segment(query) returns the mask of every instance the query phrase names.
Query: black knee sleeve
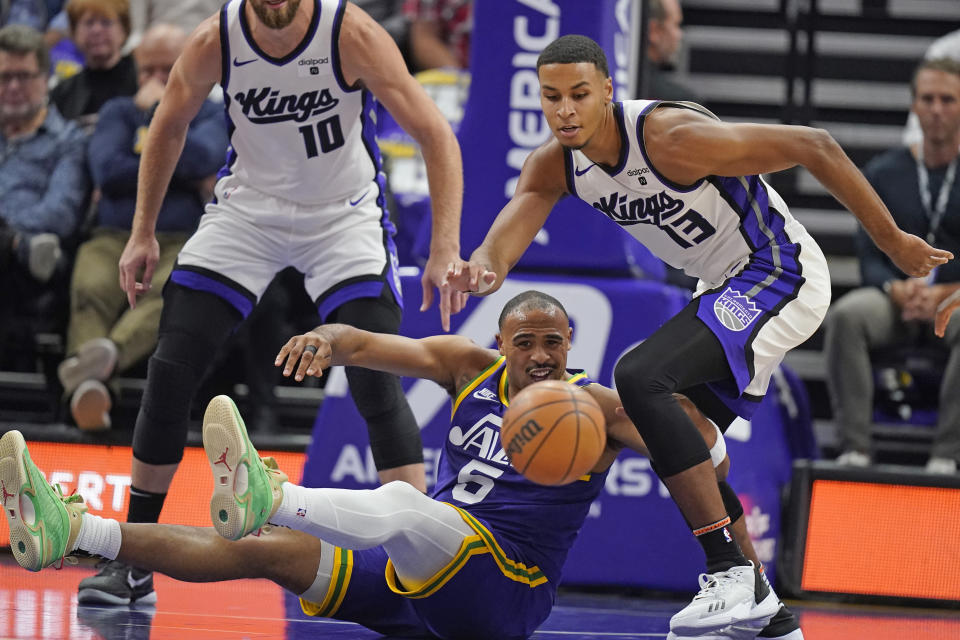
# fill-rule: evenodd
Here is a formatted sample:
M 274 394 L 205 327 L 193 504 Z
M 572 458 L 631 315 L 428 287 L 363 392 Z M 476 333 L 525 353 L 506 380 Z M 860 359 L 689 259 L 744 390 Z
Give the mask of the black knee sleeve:
M 194 369 L 181 363 L 166 361 L 155 355 L 148 360 L 147 386 L 142 398 L 133 436 L 133 453 L 135 458 L 149 464 L 158 465 L 178 463 L 182 458 L 187 436 L 191 403 L 199 383 L 199 379 Z
M 357 367 L 346 367 L 346 373 L 351 393 L 359 412 L 366 422 L 373 459 L 378 471 L 423 462 L 422 442 L 419 427 L 406 399 L 399 379 L 392 375 Z
M 743 507 L 736 493 L 732 488 L 725 480 L 720 480 L 718 485 L 726 510 L 732 522 L 736 522 L 744 513 Z
M 672 476 L 709 459 L 709 452 L 699 432 L 673 396 L 675 386 L 668 376 L 660 374 L 644 355 L 635 349 L 623 357 L 616 365 L 614 373 L 616 385 L 625 409 L 642 436 L 656 464 L 655 468 L 661 478 Z
M 701 383 L 724 379 L 731 374 L 720 342 L 696 315 L 698 303 L 696 299 L 665 324 L 644 342 L 621 358 L 614 370 L 615 383 L 625 410 L 644 439 L 661 477 L 669 477 L 686 470 L 709 459 L 709 451 L 699 431 L 672 394 Z
M 393 375 L 356 367 L 346 367 L 346 373 L 351 393 L 359 412 L 366 422 L 373 457 L 378 471 L 423 462 L 422 442 L 419 427 L 408 404 L 398 377 Z M 380 298 L 361 298 L 346 302 L 331 313 L 327 321 L 351 325 L 357 328 L 373 332 L 396 334 L 400 325 L 401 313 L 388 286 L 384 285 Z
M 680 392 L 694 403 L 698 409 L 724 433 L 738 416 L 720 398 L 707 384 L 700 384 L 690 388 L 684 389 Z
M 187 435 L 191 403 L 203 376 L 213 361 L 216 354 L 241 319 L 239 312 L 224 300 L 210 293 L 188 289 L 171 282 L 164 288 L 164 308 L 161 316 L 158 347 L 148 363 L 147 385 L 142 400 L 135 427 L 133 441 L 133 454 L 139 461 L 156 465 L 178 463 L 182 458 Z

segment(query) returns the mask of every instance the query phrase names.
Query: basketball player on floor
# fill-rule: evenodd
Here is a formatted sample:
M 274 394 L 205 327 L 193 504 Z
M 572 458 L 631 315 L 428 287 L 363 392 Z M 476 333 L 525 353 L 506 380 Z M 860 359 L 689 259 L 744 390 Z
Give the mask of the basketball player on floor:
M 305 274 L 305 287 L 323 319 L 394 334 L 401 321 L 399 281 L 373 119 L 375 95 L 422 147 L 428 173 L 433 211 L 431 254 L 423 274 L 424 310 L 431 304 L 435 285 L 439 287 L 443 327 L 462 298 L 442 284 L 449 263 L 459 258 L 459 222 L 462 194 L 462 168 L 457 141 L 441 112 L 407 71 L 392 38 L 362 10 L 342 0 L 232 0 L 195 30 L 175 66 L 149 129 L 139 175 L 137 205 L 130 238 L 119 263 L 120 281 L 133 307 L 137 294 L 148 289 L 159 254 L 154 229 L 159 207 L 181 151 L 187 125 L 215 84 L 222 84 L 230 137 L 227 160 L 197 232 L 183 247 L 165 290 L 158 346 L 149 363 L 147 384 L 134 433 L 129 522 L 156 522 L 185 445 L 191 401 L 209 365 L 279 270 L 291 265 Z M 397 377 L 350 367 L 346 372 L 354 400 L 367 423 L 373 455 L 382 482 L 402 479 L 425 491 L 421 438 Z M 148 574 L 114 562 L 80 585 L 79 601 L 123 604 L 155 598 Z
M 665 262 L 701 279 L 692 303 L 619 361 L 614 376 L 626 411 L 647 443 L 657 470 L 705 551 L 708 575 L 692 603 L 672 617 L 672 637 L 701 637 L 742 621 L 748 628 L 778 612 L 778 604 L 727 530 L 733 516 L 743 511 L 734 492 L 717 488 L 705 443 L 672 394 L 681 391 L 724 430 L 737 415 L 748 418 L 766 391 L 771 374 L 788 350 L 806 340 L 818 328 L 830 301 L 830 280 L 824 255 L 805 229 L 791 216 L 783 200 L 758 174 L 803 165 L 858 218 L 876 244 L 907 274 L 921 277 L 953 256 L 899 229 L 866 180 L 827 132 L 809 127 L 723 123 L 700 105 L 641 100 L 612 103 L 612 84 L 603 50 L 589 38 L 572 35 L 559 38 L 544 49 L 538 61 L 542 109 L 555 136 L 526 159 L 515 193 L 467 264 L 454 267 L 448 275 L 456 289 L 480 295 L 495 291 L 545 222 L 554 204 L 565 195 L 577 196 L 628 231 Z
M 438 466 L 438 481 L 431 499 L 406 482 L 392 482 L 374 490 L 316 489 L 291 485 L 284 474 L 258 458 L 235 407 L 227 396 L 214 397 L 204 417 L 204 444 L 217 487 L 230 487 L 214 494 L 210 512 L 217 530 L 152 524 L 124 524 L 83 513 L 85 506 L 57 496 L 30 460 L 20 432 L 10 431 L 0 441 L 0 483 L 17 498 L 6 508 L 15 558 L 23 566 L 36 571 L 78 548 L 193 582 L 266 577 L 299 596 L 306 614 L 356 622 L 384 634 L 480 640 L 526 638 L 546 619 L 553 605 L 563 563 L 622 443 L 643 452 L 643 444 L 627 417 L 618 414 L 619 399 L 614 391 L 593 383 L 583 372 L 565 369 L 572 332 L 566 312 L 555 298 L 530 290 L 508 301 L 501 314 L 496 350 L 484 348 L 463 337 L 447 335 L 418 339 L 366 332 L 344 325 L 323 325 L 286 343 L 276 361 L 299 381 L 334 364 L 359 366 L 433 380 L 449 392 L 453 404 L 452 423 Z M 565 486 L 549 487 L 533 484 L 510 466 L 499 438 L 503 412 L 517 392 L 539 380 L 565 380 L 584 389 L 599 402 L 608 424 L 608 447 L 590 475 Z M 729 465 L 720 432 L 685 402 L 708 443 L 722 477 Z M 27 523 L 21 505 L 32 499 L 37 520 Z M 236 474 L 242 471 L 247 480 L 244 494 L 234 494 Z M 268 522 L 282 526 L 260 536 L 246 536 Z

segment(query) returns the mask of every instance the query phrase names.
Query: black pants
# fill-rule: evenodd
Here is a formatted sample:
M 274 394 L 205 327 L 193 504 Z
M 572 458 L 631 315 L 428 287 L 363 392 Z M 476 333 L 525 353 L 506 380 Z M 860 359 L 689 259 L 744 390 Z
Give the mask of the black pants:
M 147 385 L 134 431 L 133 446 L 134 456 L 142 462 L 157 465 L 178 463 L 182 458 L 188 430 L 190 406 L 204 376 L 223 346 L 242 320 L 241 314 L 222 298 L 211 293 L 187 288 L 169 281 L 164 290 L 164 307 L 161 317 L 158 347 L 148 363 Z M 352 394 L 360 412 L 367 422 L 375 461 L 379 470 L 423 461 L 419 430 L 396 376 L 351 367 L 346 370 Z M 385 284 L 381 298 L 365 298 L 348 301 L 331 313 L 331 319 L 372 331 L 397 333 L 401 318 L 400 309 Z M 264 362 L 263 367 L 273 367 L 273 362 Z
M 669 477 L 709 459 L 709 452 L 699 431 L 674 398 L 673 392 L 686 393 L 710 417 L 724 430 L 735 416 L 705 384 L 733 378 L 720 341 L 696 315 L 699 301 L 695 299 L 641 344 L 622 357 L 615 367 L 615 380 L 624 408 L 645 441 L 661 477 Z

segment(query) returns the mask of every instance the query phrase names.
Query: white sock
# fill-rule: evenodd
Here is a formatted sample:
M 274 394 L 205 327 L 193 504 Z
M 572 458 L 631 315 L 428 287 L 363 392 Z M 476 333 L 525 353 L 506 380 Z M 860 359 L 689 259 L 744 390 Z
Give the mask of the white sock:
M 68 551 L 79 549 L 113 560 L 117 557 L 121 544 L 121 531 L 119 521 L 104 518 L 83 512 L 81 526 L 74 548 Z

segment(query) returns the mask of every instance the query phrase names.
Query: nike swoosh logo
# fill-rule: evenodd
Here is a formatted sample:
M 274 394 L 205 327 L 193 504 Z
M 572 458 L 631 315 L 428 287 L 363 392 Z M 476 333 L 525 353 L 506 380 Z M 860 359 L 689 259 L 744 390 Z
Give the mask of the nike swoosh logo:
M 244 61 L 240 61 L 235 57 L 233 61 L 233 66 L 238 67 L 246 65 L 256 61 L 257 59 L 253 59 Z
M 580 176 L 584 175 L 586 173 L 595 166 L 596 166 L 596 163 L 590 165 L 585 169 L 581 171 L 578 167 L 575 167 L 575 175 L 579 177 Z
M 349 205 L 352 207 L 355 206 L 361 202 L 369 192 L 369 190 L 368 190 L 363 194 L 355 201 L 349 201 Z
M 152 574 L 149 573 L 143 577 L 139 579 L 134 579 L 132 571 L 128 573 L 127 580 L 128 584 L 131 588 L 135 588 L 142 585 L 148 581 L 152 578 Z

